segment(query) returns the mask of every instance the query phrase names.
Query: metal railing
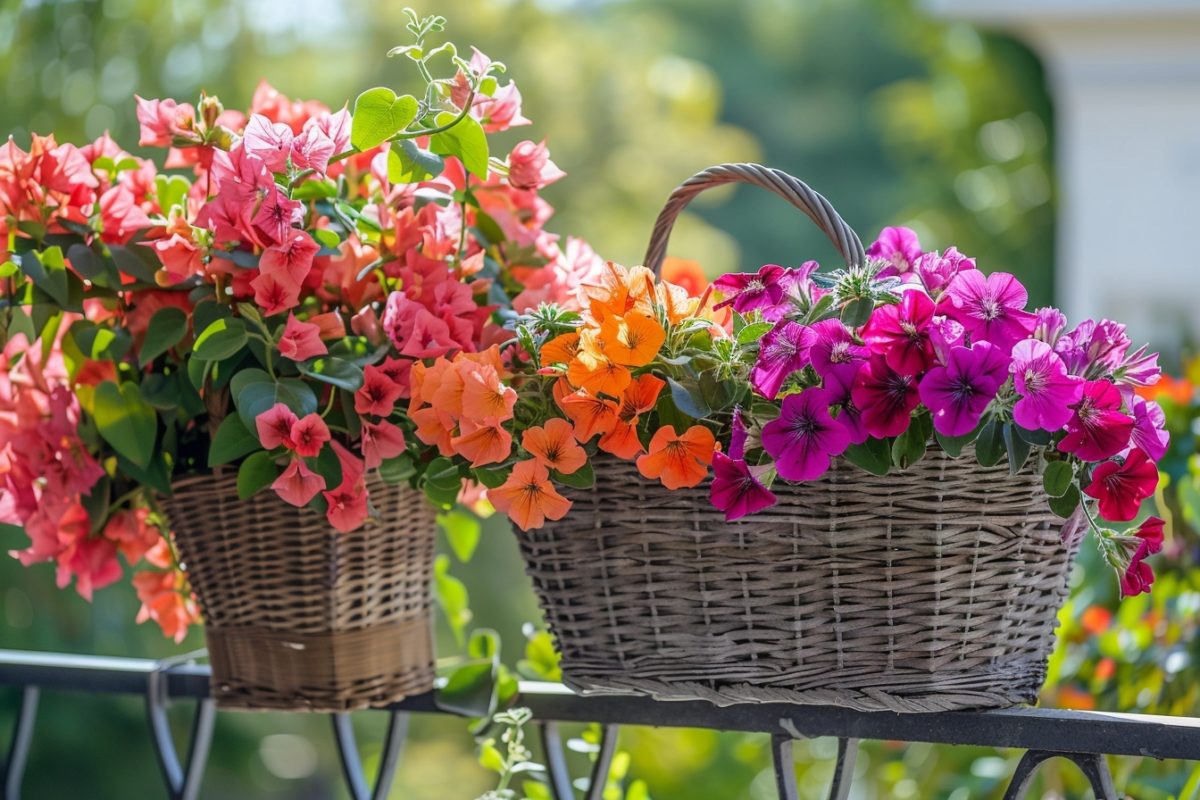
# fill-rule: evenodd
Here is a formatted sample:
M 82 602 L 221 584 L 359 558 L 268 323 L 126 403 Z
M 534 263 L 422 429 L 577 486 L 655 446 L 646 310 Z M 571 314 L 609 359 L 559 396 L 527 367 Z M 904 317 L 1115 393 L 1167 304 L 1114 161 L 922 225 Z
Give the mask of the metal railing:
M 583 800 L 600 800 L 621 725 L 708 729 L 769 734 L 780 800 L 797 798 L 792 741 L 827 736 L 838 738 L 837 761 L 828 797 L 843 800 L 848 796 L 858 741 L 868 739 L 1025 749 L 1005 794 L 1006 800 L 1024 799 L 1037 766 L 1053 757 L 1065 757 L 1078 765 L 1093 787 L 1097 800 L 1116 800 L 1122 796 L 1115 790 L 1105 755 L 1121 755 L 1200 761 L 1200 719 L 1036 708 L 911 714 L 856 711 L 839 707 L 780 704 L 751 704 L 720 707 L 701 701 L 666 702 L 631 696 L 581 696 L 558 684 L 522 682 L 519 703 L 532 711 L 545 751 L 550 788 L 555 800 L 576 799 L 557 726 L 562 723 L 601 723 L 603 734 Z M 167 796 L 172 800 L 197 799 L 217 713 L 209 697 L 209 668 L 192 663 L 0 650 L 0 684 L 20 689 L 20 703 L 7 757 L 0 767 L 4 800 L 18 800 L 27 756 L 35 742 L 37 703 L 42 690 L 142 695 Z M 409 714 L 445 714 L 433 692 L 409 698 L 385 710 L 390 716 L 377 775 L 369 781 L 363 770 L 349 714 L 330 715 L 346 784 L 354 800 L 384 800 L 399 764 Z M 167 700 L 195 700 L 197 704 L 187 756 L 181 761 L 166 722 Z

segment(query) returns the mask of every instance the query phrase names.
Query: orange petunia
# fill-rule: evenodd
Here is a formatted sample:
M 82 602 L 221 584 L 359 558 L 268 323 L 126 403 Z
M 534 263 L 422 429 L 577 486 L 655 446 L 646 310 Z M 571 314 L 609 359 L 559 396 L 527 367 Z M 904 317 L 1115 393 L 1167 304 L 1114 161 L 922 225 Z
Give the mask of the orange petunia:
M 629 369 L 604 357 L 598 357 L 588 352 L 581 352 L 568 364 L 567 377 L 574 387 L 585 390 L 594 395 L 606 395 L 619 398 L 624 389 L 629 385 L 631 378 Z
M 461 382 L 454 364 L 443 357 L 438 357 L 431 366 L 419 361 L 413 364 L 410 374 L 410 387 L 411 397 L 409 407 L 410 414 L 423 405 L 435 404 L 439 390 L 443 390 L 444 384 L 450 379 L 461 387 Z
M 616 404 L 606 399 L 595 397 L 583 391 L 573 392 L 565 380 L 560 380 L 555 384 L 553 395 L 559 407 L 574 424 L 575 437 L 580 442 L 586 442 L 598 434 L 605 434 L 612 430 L 618 421 Z
M 665 487 L 671 490 L 695 486 L 708 475 L 707 465 L 711 463 L 716 445 L 715 437 L 706 427 L 694 425 L 681 435 L 677 435 L 673 426 L 667 425 L 659 429 L 650 442 L 648 454 L 640 456 L 637 461 L 639 472 L 645 477 L 659 479 Z
M 409 416 L 416 425 L 416 436 L 423 443 L 431 446 L 436 445 L 441 455 L 446 456 L 454 455 L 454 450 L 452 442 L 453 433 L 456 423 L 453 417 L 439 410 L 435 407 L 425 407 L 410 412 Z
M 508 458 L 512 450 L 512 437 L 508 430 L 498 424 L 478 425 L 468 420 L 463 420 L 461 424 L 461 435 L 455 437 L 451 440 L 451 444 L 457 454 L 471 461 L 472 468 L 501 462 Z
M 600 449 L 629 461 L 644 450 L 637 433 L 638 416 L 649 411 L 654 407 L 661 390 L 666 382 L 650 374 L 643 374 L 633 381 L 623 394 L 622 401 L 617 413 L 617 420 L 612 429 L 601 437 L 598 443 Z
M 631 312 L 622 316 L 609 315 L 602 321 L 599 335 L 605 356 L 618 364 L 630 367 L 644 366 L 654 360 L 663 344 L 666 336 L 664 329 L 653 317 L 637 312 Z
M 463 418 L 481 424 L 497 424 L 512 418 L 517 396 L 515 389 L 502 384 L 495 368 L 489 365 L 470 365 L 474 368 L 468 370 L 463 377 L 463 386 L 461 394 L 461 409 Z
M 588 460 L 584 449 L 575 442 L 573 425 L 563 418 L 550 418 L 544 425 L 527 429 L 522 436 L 522 445 L 540 464 L 564 474 L 572 474 L 582 467 Z
M 668 256 L 662 262 L 661 275 L 664 282 L 669 282 L 679 288 L 684 290 L 686 294 L 697 297 L 708 287 L 709 281 L 702 267 L 698 261 Z
M 569 364 L 580 350 L 580 335 L 577 331 L 560 335 L 550 340 L 543 345 L 540 353 L 542 366 L 557 364 Z
M 499 487 L 488 490 L 488 499 L 497 510 L 507 513 L 511 520 L 523 530 L 542 527 L 547 519 L 554 520 L 561 519 L 571 507 L 571 502 L 558 493 L 550 482 L 548 469 L 534 458 L 516 464 L 506 482 Z
M 454 358 L 455 363 L 468 362 L 481 365 L 490 366 L 495 369 L 501 380 L 508 378 L 509 372 L 505 365 L 498 345 L 494 345 L 482 351 L 472 353 L 468 352 L 459 352 Z

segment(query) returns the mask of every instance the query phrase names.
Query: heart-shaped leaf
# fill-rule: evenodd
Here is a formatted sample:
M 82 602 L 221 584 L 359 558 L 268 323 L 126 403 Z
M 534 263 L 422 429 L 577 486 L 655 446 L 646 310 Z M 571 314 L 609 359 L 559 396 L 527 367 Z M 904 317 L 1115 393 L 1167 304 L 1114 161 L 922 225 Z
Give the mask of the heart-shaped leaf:
M 239 415 L 231 414 L 224 419 L 216 432 L 209 450 L 208 463 L 210 467 L 228 463 L 261 448 L 256 435 L 248 430 Z
M 482 180 L 487 180 L 489 152 L 486 134 L 478 121 L 469 115 L 462 118 L 447 130 L 430 137 L 430 148 L 434 153 L 459 157 L 467 170 Z M 437 126 L 446 125 L 455 120 L 455 115 L 448 112 L 443 112 L 436 117 Z
M 360 151 L 371 149 L 405 128 L 414 120 L 418 111 L 418 102 L 410 95 L 396 96 L 392 90 L 384 87 L 376 87 L 363 92 L 356 100 L 352 119 L 351 144 Z
M 200 333 L 196 340 L 193 351 L 196 358 L 206 361 L 218 361 L 232 356 L 246 344 L 247 336 L 244 323 L 238 318 L 223 318 L 214 321 Z
M 274 482 L 282 471 L 273 458 L 268 452 L 260 450 L 247 458 L 239 468 L 237 478 L 237 490 L 240 499 L 245 500 L 251 497 Z
M 406 139 L 392 144 L 389 151 L 388 162 L 388 179 L 393 183 L 414 183 L 429 180 L 441 174 L 444 167 L 444 160 L 433 152 L 420 148 L 414 141 Z
M 187 313 L 180 308 L 167 306 L 157 311 L 149 322 L 139 356 L 140 363 L 144 366 L 180 342 L 187 333 Z
M 157 418 L 155 410 L 143 398 L 137 384 L 130 382 L 123 383 L 119 386 L 111 381 L 105 381 L 96 388 L 93 400 L 93 413 L 99 433 L 117 452 L 138 467 L 144 468 L 148 466 L 154 451 L 157 431 Z

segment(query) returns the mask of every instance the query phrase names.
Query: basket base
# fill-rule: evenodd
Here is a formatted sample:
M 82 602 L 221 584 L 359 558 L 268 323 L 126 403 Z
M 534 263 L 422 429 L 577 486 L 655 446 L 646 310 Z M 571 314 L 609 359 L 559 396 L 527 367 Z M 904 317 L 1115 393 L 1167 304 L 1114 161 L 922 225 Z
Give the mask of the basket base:
M 349 631 L 301 633 L 255 628 L 205 628 L 212 673 L 210 694 L 221 709 L 335 712 L 384 707 L 412 695 L 433 690 L 434 670 L 429 619 L 421 618 Z

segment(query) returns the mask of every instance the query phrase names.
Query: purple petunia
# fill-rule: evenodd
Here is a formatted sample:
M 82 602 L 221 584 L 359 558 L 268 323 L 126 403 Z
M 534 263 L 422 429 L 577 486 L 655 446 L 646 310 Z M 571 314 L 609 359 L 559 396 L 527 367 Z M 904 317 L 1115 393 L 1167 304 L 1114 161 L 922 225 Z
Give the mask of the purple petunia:
M 1011 368 L 1016 392 L 1020 397 L 1013 410 L 1014 421 L 1019 425 L 1029 430 L 1059 431 L 1074 415 L 1072 406 L 1079 401 L 1082 393 L 1082 379 L 1068 374 L 1065 365 L 1049 344 L 1035 339 L 1019 341 L 1012 351 L 1013 360 Z
M 841 321 L 836 319 L 827 319 L 811 325 L 814 337 L 810 350 L 810 359 L 813 367 L 819 375 L 826 376 L 833 370 L 843 365 L 858 364 L 865 360 L 871 354 L 867 348 L 857 343 L 854 337 Z
M 971 336 L 972 342 L 987 341 L 1007 351 L 1018 341 L 1027 337 L 1034 330 L 1037 320 L 1035 315 L 1024 310 L 1028 297 L 1026 290 L 1012 274 L 998 272 L 985 277 L 978 269 L 960 271 L 948 285 L 939 308 L 960 322 Z
M 833 456 L 840 455 L 850 443 L 850 437 L 845 428 L 834 420 L 829 412 L 829 395 L 824 389 L 809 388 L 799 393 L 786 396 L 781 405 L 780 416 L 764 426 L 762 433 L 763 448 L 773 459 L 779 476 L 790 481 L 802 481 L 815 479 L 827 471 Z
M 960 271 L 976 269 L 975 260 L 958 252 L 956 248 L 950 247 L 944 253 L 934 252 L 924 254 L 914 263 L 914 272 L 927 292 L 934 298 L 939 296 Z
M 716 305 L 716 309 L 732 306 L 735 311 L 744 314 L 754 310 L 766 311 L 777 309 L 785 299 L 789 270 L 779 265 L 769 264 L 761 267 L 757 273 L 728 273 L 713 281 L 713 288 L 719 291 L 725 296 L 724 300 Z
M 921 381 L 919 388 L 920 400 L 932 412 L 934 429 L 945 436 L 960 436 L 973 430 L 1001 385 L 1007 378 L 1009 357 L 997 347 L 981 340 L 970 347 L 955 347 L 950 351 L 947 365 L 932 368 Z
M 1131 436 L 1131 444 L 1143 450 L 1152 459 L 1156 461 L 1162 458 L 1169 448 L 1170 434 L 1165 430 L 1166 422 L 1165 414 L 1159 404 L 1153 401 L 1135 397 L 1133 409 L 1134 427 Z
M 836 364 L 824 376 L 824 387 L 829 394 L 830 406 L 838 411 L 835 421 L 847 430 L 851 444 L 860 444 L 866 441 L 869 435 L 859 409 L 854 405 L 852 391 L 855 378 L 861 367 L 861 362 Z
M 774 399 L 789 376 L 809 364 L 809 352 L 815 337 L 811 328 L 790 320 L 785 320 L 776 324 L 774 328 L 763 337 L 755 365 L 751 370 L 750 379 L 752 386 L 767 399 Z
M 877 274 L 881 278 L 903 275 L 912 271 L 914 264 L 922 254 L 916 232 L 904 227 L 885 227 L 881 231 L 877 239 L 865 253 L 869 257 L 886 261 L 887 265 Z
M 1091 379 L 1105 375 L 1122 365 L 1131 342 L 1127 335 L 1125 326 L 1109 320 L 1094 321 L 1089 319 L 1082 322 L 1070 332 L 1062 335 L 1054 345 L 1055 351 L 1059 353 L 1069 373 Z

